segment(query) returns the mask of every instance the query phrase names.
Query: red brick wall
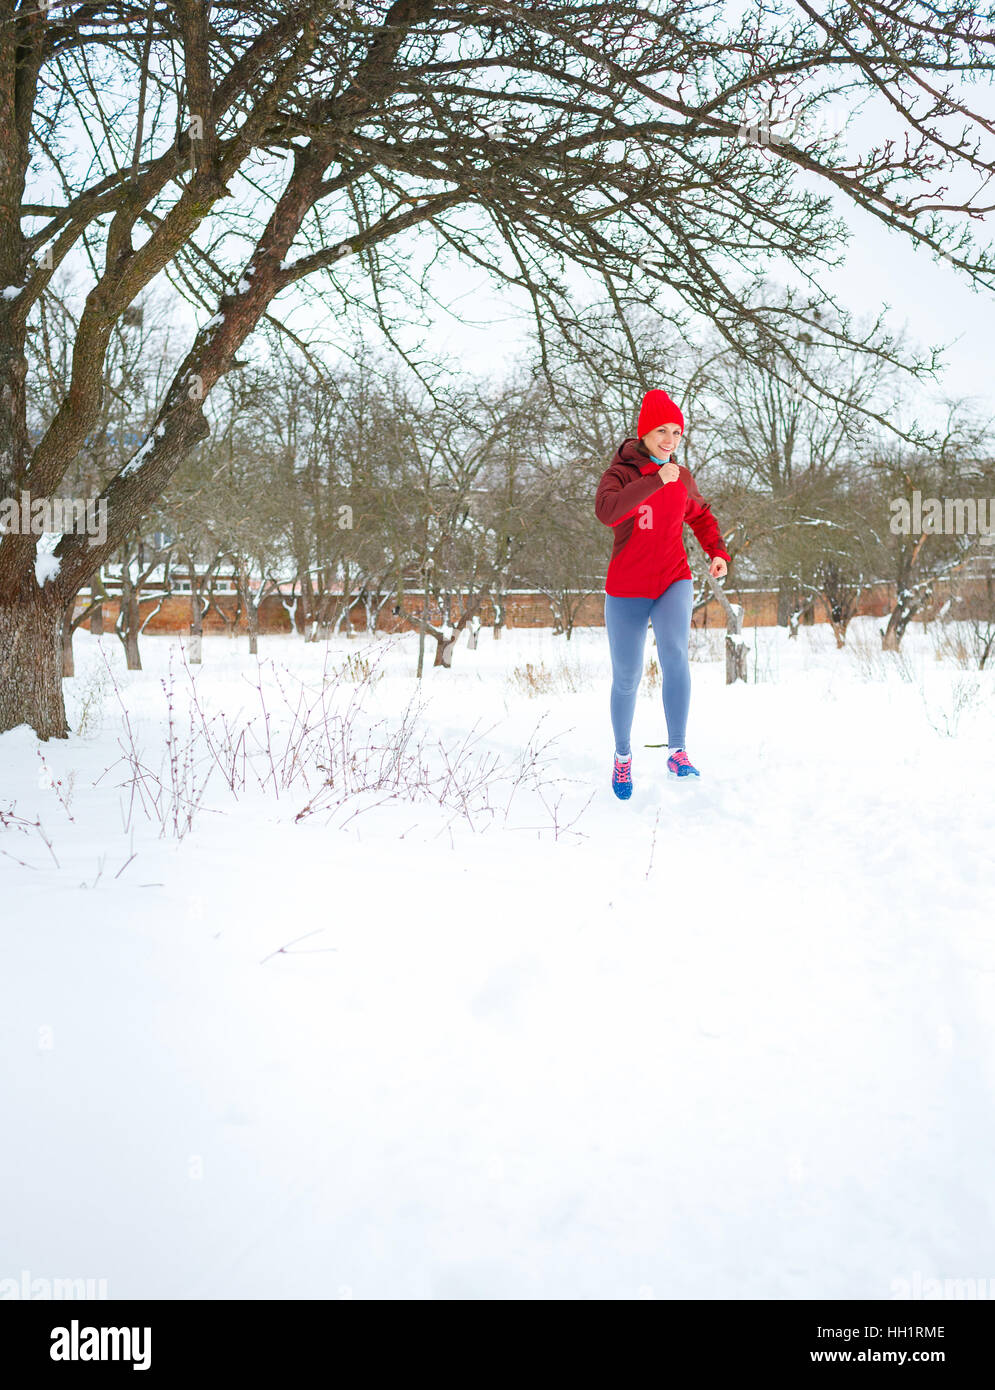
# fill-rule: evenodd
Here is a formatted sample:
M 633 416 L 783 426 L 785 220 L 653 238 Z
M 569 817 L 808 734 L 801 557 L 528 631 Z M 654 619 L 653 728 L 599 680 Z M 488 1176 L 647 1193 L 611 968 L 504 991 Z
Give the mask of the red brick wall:
M 145 631 L 150 634 L 189 632 L 191 609 L 189 595 L 172 595 L 163 600 L 161 608 L 149 621 Z M 268 633 L 289 632 L 291 626 L 287 610 L 274 594 L 264 599 L 260 608 L 260 630 Z M 204 634 L 223 634 L 229 629 L 213 607 L 203 616 L 202 625 Z M 119 605 L 117 599 L 111 599 L 103 605 L 105 631 L 111 631 L 116 623 Z M 214 602 L 233 619 L 237 604 L 236 595 L 219 595 Z M 142 599 L 141 614 L 143 618 L 155 608 L 159 599 Z M 244 618 L 240 620 L 238 632 L 247 631 Z M 77 599 L 77 611 L 84 605 Z M 88 619 L 82 626 L 89 629 L 90 623 Z
M 777 624 L 777 590 L 752 590 L 739 593 L 728 589 L 727 593 L 732 602 L 742 604 L 744 609 L 744 627 L 773 626 Z M 881 616 L 889 614 L 894 604 L 895 585 L 879 584 L 863 594 L 857 609 L 858 616 Z M 693 615 L 693 626 L 725 629 L 725 616 L 721 605 L 712 598 L 705 607 Z M 812 621 L 818 623 L 828 622 L 828 613 L 825 605 L 820 599 L 816 603 Z
M 542 594 L 508 594 L 504 605 L 508 628 L 552 627 L 553 621 L 550 603 Z M 777 593 L 773 590 L 729 591 L 730 600 L 744 605 L 744 627 L 776 625 Z M 185 594 L 166 597 L 159 611 L 149 620 L 146 631 L 150 634 L 188 632 L 190 620 L 190 599 Z M 927 616 L 932 617 L 952 591 L 960 594 L 967 600 L 967 611 L 976 611 L 985 598 L 985 581 L 978 579 L 952 586 L 939 583 Z M 291 630 L 288 610 L 277 596 L 270 594 L 262 602 L 258 619 L 261 633 L 286 633 Z M 865 594 L 857 612 L 862 616 L 886 616 L 894 603 L 894 585 L 879 584 Z M 577 626 L 603 626 L 604 595 L 600 592 L 585 597 L 577 619 Z M 722 608 L 714 599 L 694 614 L 693 626 L 725 629 L 725 620 Z M 388 632 L 410 630 L 404 621 L 392 615 L 390 603 L 379 613 L 378 630 Z M 204 634 L 222 634 L 229 629 L 212 607 L 203 617 Z M 117 618 L 118 600 L 113 599 L 104 604 L 105 630 L 111 630 Z M 215 602 L 232 618 L 237 605 L 235 595 L 219 595 Z M 362 605 L 355 606 L 351 615 L 353 630 L 365 631 L 366 619 Z M 479 613 L 485 627 L 493 623 L 493 606 L 486 600 Z M 818 602 L 813 621 L 825 622 L 827 617 L 824 604 Z M 158 600 L 142 600 L 142 615 L 148 614 Z M 430 614 L 433 623 L 442 620 L 437 608 Z M 238 632 L 246 632 L 244 616 L 240 619 Z M 958 605 L 957 613 L 966 611 Z

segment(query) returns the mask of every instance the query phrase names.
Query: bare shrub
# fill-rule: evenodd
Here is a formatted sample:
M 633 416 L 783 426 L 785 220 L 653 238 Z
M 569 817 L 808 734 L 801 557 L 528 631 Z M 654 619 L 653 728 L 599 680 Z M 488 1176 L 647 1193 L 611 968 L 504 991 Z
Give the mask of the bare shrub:
M 369 659 L 361 653 L 357 652 L 348 654 L 344 663 L 336 671 L 335 678 L 357 684 L 364 683 L 375 683 L 382 675 L 379 658 L 372 665 Z
M 530 698 L 551 692 L 553 687 L 553 674 L 542 661 L 537 663 L 527 662 L 523 665 L 516 666 L 511 673 L 509 679 L 518 691 Z
M 944 681 L 940 693 L 931 693 L 924 682 L 920 684 L 920 695 L 927 718 L 933 730 L 942 736 L 950 738 L 956 737 L 964 716 L 978 709 L 984 701 L 981 679 L 977 675 L 966 674 L 956 676 L 949 685 Z
M 919 684 L 920 672 L 915 658 L 902 646 L 896 650 L 883 649 L 879 631 L 871 632 L 863 628 L 852 628 L 846 650 L 850 651 L 860 676 L 866 681 L 887 681 L 894 673 L 907 684 Z
M 122 715 L 122 732 L 118 740 L 127 780 L 119 784 L 128 792 L 128 803 L 124 813 L 124 829 L 131 830 L 136 812 L 140 811 L 160 827 L 160 834 L 182 839 L 190 830 L 201 807 L 213 770 L 201 736 L 201 719 L 195 704 L 188 709 L 185 730 L 181 725 L 175 711 L 174 684 L 171 657 L 169 680 L 161 682 L 167 701 L 167 729 L 165 743 L 158 766 L 153 766 L 139 746 L 129 712 L 113 674 L 110 678 Z M 97 781 L 116 766 L 116 762 Z
M 776 644 L 765 637 L 761 643 L 760 636 L 760 630 L 756 625 L 753 629 L 753 683 L 772 683 L 778 679 L 780 670 Z
M 869 633 L 866 627 L 851 627 L 848 649 L 860 677 L 865 681 L 884 679 L 885 655 L 882 651 L 880 639 L 877 633 Z
M 551 830 L 555 838 L 578 833 L 572 828 L 584 808 L 568 819 L 561 799 L 551 800 L 550 791 L 562 780 L 551 777 L 553 737 L 541 737 L 543 715 L 531 739 L 512 761 L 505 761 L 484 742 L 490 730 L 474 726 L 458 740 L 448 742 L 433 736 L 423 722 L 424 698 L 416 691 L 397 717 L 373 719 L 366 709 L 367 698 L 379 676 L 379 661 L 365 662 L 365 674 L 351 662 L 324 671 L 316 687 L 270 661 L 257 663 L 255 679 L 249 682 L 257 712 L 230 715 L 205 710 L 195 678 L 181 653 L 185 683 L 178 692 L 171 659 L 169 677 L 161 682 L 166 702 L 166 737 L 157 762 L 145 755 L 119 690 L 115 687 L 122 713 L 121 758 L 113 766 L 123 768 L 122 788 L 126 791 L 125 829 L 139 811 L 160 828 L 160 835 L 182 839 L 194 825 L 210 787 L 224 788 L 236 802 L 250 792 L 279 799 L 307 797 L 294 821 L 318 814 L 337 819 L 338 828 L 383 802 L 433 803 L 476 830 L 509 815 L 514 800 L 523 789 L 538 794 L 548 818 L 540 830 Z
M 563 657 L 551 668 L 542 661 L 516 666 L 509 676 L 509 681 L 521 693 L 530 698 L 557 693 L 578 693 L 586 687 L 582 672 Z
M 0 806 L 0 833 L 6 832 L 27 837 L 37 837 L 42 841 L 56 867 L 60 867 L 52 843 L 39 818 L 30 820 L 16 813 L 16 803 L 8 802 L 6 807 Z M 22 867 L 33 869 L 39 867 L 24 859 L 13 849 L 0 846 L 0 855 L 9 858 Z
M 992 662 L 995 651 L 995 621 L 968 618 L 957 621 L 943 621 L 929 625 L 929 634 L 937 660 L 951 663 L 963 670 L 983 670 Z
M 73 721 L 73 729 L 77 736 L 86 739 L 96 738 L 102 731 L 107 695 L 110 688 L 109 669 L 105 661 L 92 665 L 83 677 L 77 677 L 75 694 L 75 717 Z

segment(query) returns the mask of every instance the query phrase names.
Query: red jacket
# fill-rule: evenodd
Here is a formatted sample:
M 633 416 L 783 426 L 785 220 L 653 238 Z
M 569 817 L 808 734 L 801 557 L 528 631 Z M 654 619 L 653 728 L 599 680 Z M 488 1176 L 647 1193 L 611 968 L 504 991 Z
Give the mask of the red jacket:
M 686 467 L 679 465 L 679 480 L 664 484 L 659 477 L 660 466 L 638 450 L 636 439 L 625 439 L 601 479 L 595 498 L 595 514 L 601 522 L 614 528 L 614 544 L 609 563 L 605 588 L 609 596 L 658 598 L 674 581 L 692 577 L 683 543 L 683 524 L 688 523 L 710 559 L 720 557 L 730 562 L 718 524 Z

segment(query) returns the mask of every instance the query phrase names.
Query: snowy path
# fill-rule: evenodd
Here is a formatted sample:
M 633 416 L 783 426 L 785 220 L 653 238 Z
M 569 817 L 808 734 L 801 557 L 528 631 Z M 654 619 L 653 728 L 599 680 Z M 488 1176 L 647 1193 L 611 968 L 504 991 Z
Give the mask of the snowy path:
M 780 680 L 726 691 L 718 663 L 695 664 L 690 752 L 706 774 L 699 784 L 667 782 L 661 752 L 639 747 L 659 734 L 656 697 L 640 699 L 632 803 L 617 804 L 607 785 L 603 654 L 594 633 L 577 644 L 592 687 L 529 701 L 509 688 L 502 666 L 563 651 L 545 634 L 513 634 L 432 680 L 430 716 L 446 736 L 501 720 L 489 740 L 498 751 L 519 749 L 544 709 L 577 805 L 596 791 L 575 838 L 536 834 L 530 806 L 477 835 L 424 808 L 385 806 L 334 832 L 279 805 L 211 817 L 178 846 L 145 833 L 132 866 L 112 877 L 130 851 L 108 791 L 88 786 L 113 757 L 112 710 L 102 737 L 45 752 L 54 766 L 78 769 L 73 823 L 56 835 L 61 870 L 0 862 L 4 997 L 0 1028 L 4 1116 L 0 1277 L 106 1277 L 111 1297 L 892 1297 L 897 1279 L 995 1276 L 995 1214 L 987 1168 L 995 1145 L 995 968 L 991 691 L 955 739 L 937 735 L 909 683 L 864 681 L 814 633 L 812 653 L 784 651 Z M 45 805 L 32 738 L 22 729 L 0 739 L 18 810 Z M 266 955 L 307 932 L 294 954 Z

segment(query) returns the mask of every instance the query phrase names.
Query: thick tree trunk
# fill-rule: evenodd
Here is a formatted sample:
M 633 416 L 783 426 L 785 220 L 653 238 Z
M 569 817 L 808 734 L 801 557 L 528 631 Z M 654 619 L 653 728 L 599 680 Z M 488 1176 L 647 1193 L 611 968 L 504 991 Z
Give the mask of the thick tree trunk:
M 470 599 L 468 607 L 455 625 L 452 624 L 452 605 L 447 606 L 451 618 L 438 630 L 428 629 L 436 641 L 436 650 L 433 666 L 451 669 L 455 649 L 462 631 L 475 621 L 479 630 L 479 621 L 477 614 L 480 604 L 479 595 L 476 600 Z
M 249 655 L 258 655 L 259 617 L 259 611 L 258 604 L 253 603 L 251 599 L 247 597 L 245 603 L 249 636 Z
M 73 646 L 74 629 L 73 624 L 73 616 L 75 603 L 71 603 L 64 612 L 62 619 L 61 630 L 62 674 L 63 678 L 71 678 L 75 677 Z
M 744 608 L 740 603 L 732 603 L 722 586 L 709 575 L 707 584 L 722 607 L 726 617 L 726 636 L 725 643 L 726 665 L 726 684 L 732 684 L 740 680 L 748 681 L 748 649 L 742 630 L 743 626 Z
M 288 616 L 290 627 L 290 635 L 296 635 L 300 631 L 304 631 L 299 626 L 297 620 L 297 612 L 299 604 L 299 599 L 295 594 L 292 603 L 288 604 L 281 596 L 281 602 Z
M 314 641 L 313 628 L 315 618 L 314 605 L 314 591 L 310 573 L 305 569 L 302 574 L 301 585 L 301 631 L 306 641 Z
M 89 630 L 91 635 L 102 636 L 104 631 L 104 613 L 102 604 L 98 604 L 94 609 L 89 620 Z
M 921 607 L 933 594 L 929 588 L 900 591 L 895 607 L 891 613 L 887 627 L 881 635 L 883 651 L 898 651 L 907 626 Z
M 424 666 L 425 641 L 428 625 L 428 597 L 427 586 L 423 594 L 423 599 L 419 622 L 419 637 L 416 676 L 417 679 L 422 679 Z M 436 664 L 440 664 L 437 660 Z
M 727 626 L 725 643 L 726 663 L 726 684 L 732 684 L 740 680 L 748 681 L 748 648 L 742 632 L 743 608 L 741 604 L 729 604 L 727 610 Z
M 139 648 L 139 632 L 141 624 L 140 611 L 140 603 L 136 591 L 133 590 L 127 597 L 122 593 L 122 605 L 124 616 L 124 642 L 126 657 L 127 670 L 141 670 L 142 666 Z
M 800 621 L 810 622 L 814 612 L 814 602 L 810 601 L 802 607 L 795 607 L 789 616 L 788 625 L 788 636 L 792 639 L 797 639 Z
M 188 645 L 188 659 L 191 664 L 202 664 L 202 640 L 204 607 L 200 593 L 191 584 L 191 608 L 190 635 Z
M 311 620 L 308 635 L 308 642 L 328 641 L 331 630 L 331 621 L 328 595 L 321 593 L 314 593 L 311 608 Z
M 796 590 L 790 582 L 781 579 L 778 587 L 777 610 L 777 626 L 790 627 L 793 615 L 800 612 L 798 597 Z M 792 634 L 796 636 L 797 626 Z
M 458 639 L 459 633 L 450 632 L 440 637 L 436 637 L 436 648 L 433 666 L 451 669 L 454 650 Z
M 887 628 L 881 635 L 883 651 L 898 651 L 911 615 L 899 617 L 899 613 L 896 609 L 891 615 Z
M 12 602 L 0 602 L 0 733 L 25 723 L 33 728 L 40 739 L 67 737 L 69 733 L 62 693 L 61 606 L 38 590 L 33 573 L 24 583 L 24 591 Z

